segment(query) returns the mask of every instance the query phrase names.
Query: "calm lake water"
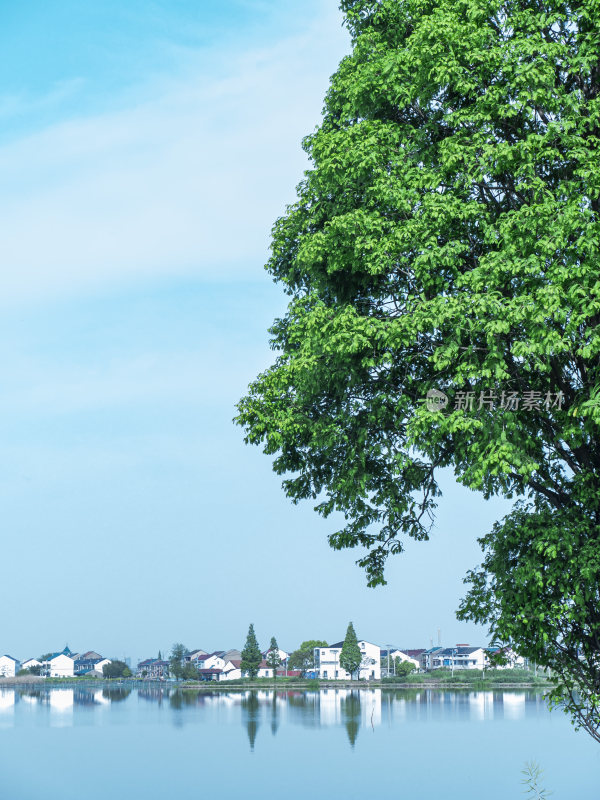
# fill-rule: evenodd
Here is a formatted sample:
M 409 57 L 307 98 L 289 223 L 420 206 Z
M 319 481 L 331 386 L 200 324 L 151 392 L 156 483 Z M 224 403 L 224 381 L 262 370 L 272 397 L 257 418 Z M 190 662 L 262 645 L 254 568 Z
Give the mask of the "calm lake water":
M 450 691 L 321 690 L 315 691 L 183 693 L 163 688 L 77 688 L 31 691 L 0 690 L 0 798 L 14 800 L 82 800 L 100 800 L 229 797 L 327 800 L 413 797 L 452 800 L 473 796 L 493 800 L 524 797 L 520 771 L 528 760 L 536 760 L 544 769 L 546 786 L 553 790 L 553 800 L 599 800 L 600 747 L 583 733 L 575 733 L 562 712 L 549 712 L 541 695 L 532 691 L 488 692 Z

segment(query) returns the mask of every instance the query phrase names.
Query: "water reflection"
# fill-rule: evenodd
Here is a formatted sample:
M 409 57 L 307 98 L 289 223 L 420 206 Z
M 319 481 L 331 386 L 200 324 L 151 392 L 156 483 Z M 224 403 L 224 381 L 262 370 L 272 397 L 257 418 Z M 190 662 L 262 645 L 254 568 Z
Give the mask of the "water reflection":
M 259 697 L 257 691 L 250 691 L 241 699 L 242 718 L 242 722 L 246 727 L 249 742 L 251 751 L 254 751 L 255 743 L 259 725 L 260 707 Z
M 388 690 L 361 688 L 331 688 L 311 691 L 283 690 L 221 690 L 192 691 L 169 687 L 122 685 L 97 687 L 1 689 L 0 694 L 0 726 L 13 727 L 21 705 L 23 713 L 37 713 L 41 708 L 48 712 L 48 724 L 61 726 L 85 723 L 85 712 L 96 712 L 114 705 L 142 702 L 150 704 L 160 715 L 164 704 L 171 713 L 168 721 L 179 727 L 207 719 L 212 715 L 226 715 L 226 722 L 244 726 L 250 750 L 254 751 L 261 726 L 269 728 L 274 738 L 284 724 L 313 728 L 334 727 L 344 731 L 350 747 L 354 749 L 359 741 L 361 730 L 374 731 L 381 725 L 404 724 L 433 721 L 484 723 L 492 720 L 518 721 L 530 714 L 545 713 L 545 702 L 541 693 L 529 690 L 504 692 L 500 691 L 441 691 L 432 689 Z
M 349 742 L 353 749 L 357 738 L 360 725 L 361 709 L 360 691 L 351 690 L 340 698 L 340 703 L 342 719 L 345 726 Z

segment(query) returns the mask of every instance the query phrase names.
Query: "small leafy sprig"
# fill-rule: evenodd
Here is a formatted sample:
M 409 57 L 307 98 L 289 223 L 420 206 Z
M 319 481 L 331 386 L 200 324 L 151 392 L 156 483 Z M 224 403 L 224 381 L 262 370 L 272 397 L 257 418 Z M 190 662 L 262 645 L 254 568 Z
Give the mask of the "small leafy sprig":
M 553 793 L 540 786 L 543 776 L 543 772 L 540 766 L 535 761 L 526 762 L 525 767 L 522 771 L 524 777 L 521 782 L 526 786 L 524 793 L 533 800 L 544 800 L 549 797 Z

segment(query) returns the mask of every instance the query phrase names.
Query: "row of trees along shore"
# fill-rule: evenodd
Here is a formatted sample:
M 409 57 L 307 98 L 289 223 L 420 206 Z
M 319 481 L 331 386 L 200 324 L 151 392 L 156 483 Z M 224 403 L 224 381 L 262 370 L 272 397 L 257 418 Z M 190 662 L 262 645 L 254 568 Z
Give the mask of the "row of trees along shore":
M 257 677 L 263 658 L 254 629 L 254 625 L 250 624 L 244 647 L 241 653 L 241 672 L 252 680 Z M 353 677 L 361 667 L 362 657 L 353 624 L 351 621 L 348 626 L 339 661 L 340 666 Z M 323 640 L 306 640 L 287 659 L 287 669 L 298 670 L 304 675 L 315 667 L 314 650 L 319 647 L 328 647 L 327 642 Z M 193 680 L 198 678 L 197 668 L 193 663 L 184 661 L 188 651 L 184 644 L 177 643 L 173 645 L 169 661 L 171 675 L 177 679 Z M 264 660 L 268 668 L 273 670 L 273 679 L 277 678 L 277 671 L 283 663 L 276 638 L 273 636 Z
M 346 521 L 328 540 L 335 549 L 359 547 L 370 586 L 384 583 L 385 558 L 403 550 L 403 537 L 427 540 L 440 490 L 438 474 L 450 468 L 460 483 L 484 495 L 516 499 L 513 510 L 481 538 L 482 564 L 468 573 L 459 618 L 488 625 L 492 643 L 506 646 L 552 671 L 556 681 L 551 697 L 600 743 L 600 0 L 341 0 L 352 48 L 331 79 L 320 126 L 302 141 L 311 164 L 297 190 L 297 199 L 274 225 L 268 270 L 290 299 L 287 311 L 270 329 L 275 363 L 255 380 L 237 407 L 247 442 L 263 446 L 292 501 L 319 498 L 317 511 Z

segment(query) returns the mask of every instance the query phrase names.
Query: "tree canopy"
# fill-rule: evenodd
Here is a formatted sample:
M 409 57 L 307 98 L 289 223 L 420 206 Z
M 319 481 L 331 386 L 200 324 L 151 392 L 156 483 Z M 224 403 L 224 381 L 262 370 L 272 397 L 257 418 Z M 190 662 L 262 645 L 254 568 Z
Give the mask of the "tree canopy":
M 169 672 L 178 680 L 183 677 L 184 663 L 185 656 L 188 652 L 187 647 L 182 643 L 173 643 L 172 650 L 169 659 Z
M 126 663 L 120 660 L 115 660 L 110 663 L 104 664 L 102 668 L 103 676 L 106 678 L 124 678 L 131 677 L 132 675 L 131 671 Z
M 245 645 L 241 655 L 241 668 L 242 674 L 246 673 L 251 679 L 256 678 L 262 660 L 262 656 L 255 633 L 253 624 L 250 624 Z
M 329 537 L 333 548 L 359 547 L 370 585 L 383 584 L 385 559 L 403 548 L 402 537 L 427 538 L 438 494 L 438 469 L 452 467 L 458 481 L 484 494 L 523 498 L 521 513 L 532 518 L 519 548 L 535 564 L 539 550 L 553 552 L 556 536 L 569 548 L 574 542 L 557 520 L 574 519 L 575 539 L 583 535 L 594 565 L 600 557 L 600 277 L 598 267 L 600 251 L 600 0 L 344 0 L 342 4 L 353 47 L 332 78 L 320 127 L 303 141 L 312 165 L 298 187 L 298 198 L 275 224 L 268 270 L 290 297 L 287 313 L 271 327 L 274 365 L 258 377 L 239 404 L 238 422 L 245 428 L 247 442 L 263 445 L 293 502 L 312 497 L 320 514 L 342 513 L 347 524 Z M 550 641 L 563 642 L 559 621 L 565 602 L 577 617 L 564 620 L 576 640 L 600 641 L 597 592 L 590 572 L 579 572 L 558 606 L 544 593 L 538 613 L 556 621 L 556 634 L 538 629 L 541 638 L 511 640 L 523 655 L 549 653 Z M 500 633 L 519 632 L 500 625 L 497 614 L 509 613 L 509 603 L 497 600 L 493 613 L 467 606 Z M 504 584 L 501 560 L 483 562 L 498 571 L 488 577 L 492 592 Z M 489 552 L 505 552 L 500 528 L 486 543 Z M 529 573 L 538 587 L 551 579 L 544 565 Z M 550 522 L 547 537 L 535 523 L 540 513 Z M 528 599 L 512 594 L 517 606 Z
M 339 661 L 340 667 L 348 672 L 352 678 L 354 674 L 359 670 L 362 662 L 362 654 L 359 647 L 354 627 L 351 621 L 348 626 L 345 638 L 340 655 Z
M 314 653 L 314 649 L 318 647 L 327 647 L 328 643 L 324 640 L 306 640 L 300 644 L 298 648 L 290 654 L 288 661 L 288 667 L 292 670 L 301 670 L 303 677 L 309 669 L 314 669 L 315 665 Z
M 266 655 L 266 665 L 273 670 L 273 678 L 276 679 L 277 675 L 277 670 L 282 662 L 279 652 L 279 647 L 276 638 L 272 636 L 270 643 L 269 649 Z

